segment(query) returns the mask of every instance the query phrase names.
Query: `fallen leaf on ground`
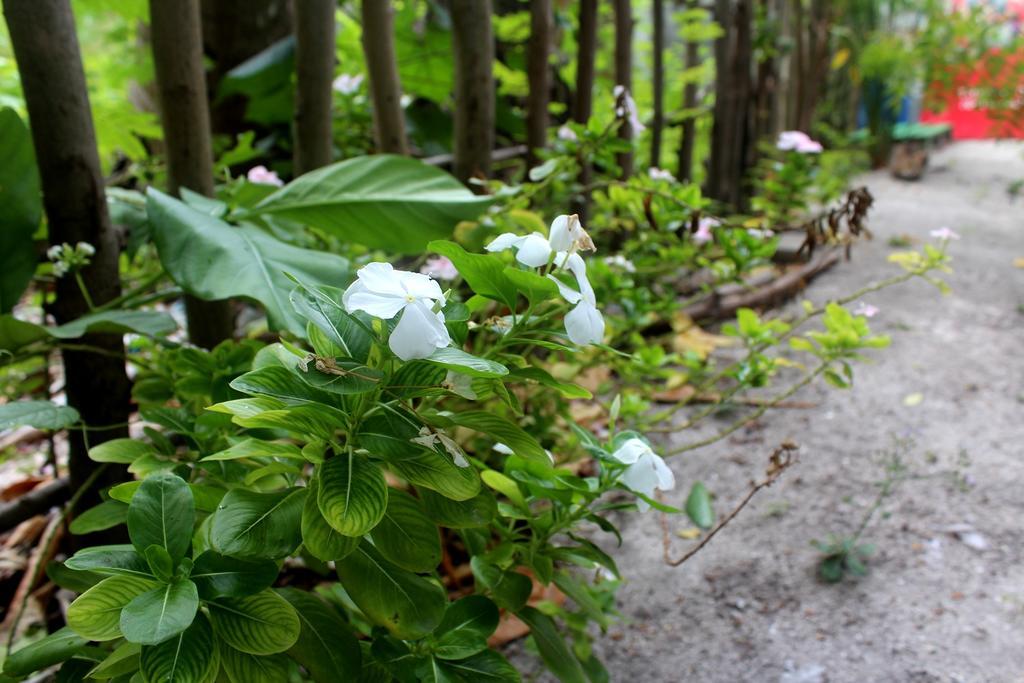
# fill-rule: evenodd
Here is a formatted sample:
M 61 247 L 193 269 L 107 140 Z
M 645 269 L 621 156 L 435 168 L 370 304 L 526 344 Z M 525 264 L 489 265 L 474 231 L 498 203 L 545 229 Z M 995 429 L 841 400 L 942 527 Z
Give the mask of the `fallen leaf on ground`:
M 923 402 L 924 396 L 923 394 L 919 392 L 909 394 L 903 398 L 903 405 L 910 407 L 916 406 Z
M 681 538 L 687 540 L 693 540 L 701 536 L 701 530 L 695 526 L 690 528 L 682 529 L 676 531 L 676 535 Z

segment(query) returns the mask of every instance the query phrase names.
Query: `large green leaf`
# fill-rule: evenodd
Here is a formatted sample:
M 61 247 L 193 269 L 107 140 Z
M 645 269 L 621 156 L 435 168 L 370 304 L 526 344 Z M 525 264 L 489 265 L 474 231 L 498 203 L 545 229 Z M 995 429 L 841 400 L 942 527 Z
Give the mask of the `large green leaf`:
M 324 518 L 337 532 L 354 537 L 361 536 L 375 527 L 384 515 L 388 498 L 388 490 L 382 470 L 364 455 L 358 455 L 350 451 L 336 455 L 319 466 L 318 478 L 317 501 Z
M 28 129 L 13 109 L 6 107 L 0 110 L 0 170 L 0 312 L 6 313 L 12 310 L 34 274 L 37 260 L 33 237 L 41 219 L 42 211 L 40 185 L 31 138 Z
M 390 489 L 388 495 L 387 508 L 379 524 L 373 528 L 370 537 L 375 547 L 387 560 L 404 569 L 415 572 L 430 572 L 441 562 L 441 550 L 440 539 L 437 527 L 423 512 L 418 502 L 408 494 L 396 489 Z
M 340 533 L 332 527 L 323 516 L 317 501 L 318 480 L 314 477 L 308 486 L 308 494 L 305 499 L 302 515 L 301 529 L 303 544 L 310 554 L 324 562 L 338 560 L 352 552 L 359 544 L 359 537 L 348 536 Z
M 215 629 L 219 637 L 230 646 L 242 652 L 257 655 L 268 655 L 286 651 L 294 645 L 300 634 L 300 621 L 295 609 L 283 598 L 270 590 L 265 590 L 257 594 L 241 598 L 224 598 L 208 603 Z
M 82 594 L 67 609 L 67 623 L 78 634 L 91 640 L 101 641 L 110 640 L 121 636 L 120 621 L 122 609 L 138 596 L 152 589 L 157 585 L 155 580 L 129 576 L 112 576 L 105 579 Z
M 439 348 L 424 360 L 472 377 L 495 378 L 504 376 L 508 374 L 508 368 L 496 362 L 475 356 L 453 347 Z
M 484 490 L 477 495 L 467 500 L 459 501 L 454 500 L 424 488 L 419 490 L 419 495 L 427 515 L 437 524 L 450 528 L 469 528 L 485 526 L 493 519 L 497 511 L 497 504 L 494 496 L 490 491 Z
M 71 533 L 78 535 L 91 533 L 108 529 L 127 522 L 128 505 L 116 500 L 106 500 L 76 516 L 69 526 Z
M 587 679 L 577 659 L 566 644 L 551 618 L 532 607 L 524 607 L 515 614 L 530 627 L 531 635 L 544 662 L 562 683 L 587 683 Z
M 476 294 L 502 303 L 514 310 L 516 306 L 518 290 L 514 283 L 506 277 L 504 263 L 500 257 L 489 254 L 475 254 L 467 252 L 459 245 L 451 241 L 437 240 L 427 244 L 429 250 L 449 258 L 460 273 Z
M 498 628 L 499 612 L 497 606 L 489 599 L 480 595 L 471 595 L 449 604 L 443 619 L 433 634 L 433 652 L 436 657 L 443 659 L 463 659 L 487 648 L 487 638 Z
M 449 498 L 456 500 L 467 500 L 478 494 L 481 489 L 480 475 L 474 467 L 458 467 L 450 455 L 427 449 L 416 450 L 410 457 L 399 460 L 388 461 L 389 469 L 404 480 L 417 486 L 429 488 Z
M 290 662 L 288 657 L 283 654 L 279 654 L 267 656 L 258 656 L 242 652 L 222 644 L 219 648 L 222 667 L 230 683 L 285 683 L 289 680 Z
M 500 606 L 508 610 L 515 611 L 521 608 L 525 605 L 531 594 L 533 586 L 531 579 L 523 574 L 512 570 L 504 570 L 478 556 L 471 558 L 471 568 L 478 586 L 486 589 Z
M 174 319 L 167 313 L 149 310 L 112 310 L 88 314 L 77 319 L 59 326 L 45 329 L 52 336 L 61 339 L 72 339 L 80 337 L 87 332 L 119 334 L 135 333 L 151 337 L 161 337 L 174 332 L 178 327 Z
M 276 442 L 253 438 L 246 438 L 226 449 L 205 457 L 201 461 L 222 461 L 262 457 L 285 458 L 303 460 L 299 447 L 290 443 Z
M 397 638 L 412 640 L 425 636 L 432 631 L 442 620 L 447 600 L 445 591 L 439 584 L 397 567 L 386 560 L 365 540 L 353 553 L 336 563 L 337 573 L 350 597 L 371 622 L 386 628 Z
M 521 679 L 519 673 L 504 656 L 494 650 L 483 650 L 471 656 L 457 661 L 434 660 L 432 673 L 435 683 L 518 683 Z
M 342 620 L 334 609 L 321 599 L 308 592 L 293 588 L 284 588 L 277 592 L 292 605 L 299 617 L 301 628 L 299 638 L 287 653 L 307 670 L 316 683 L 334 683 L 341 680 L 357 679 L 362 665 L 361 649 L 349 625 Z
M 150 444 L 139 440 L 128 438 L 120 438 L 110 440 L 89 449 L 88 453 L 90 459 L 96 462 L 130 464 L 142 456 L 155 454 L 157 450 Z
M 141 651 L 140 670 L 144 680 L 150 683 L 202 683 L 219 670 L 219 657 L 213 631 L 209 622 L 204 614 L 198 613 L 191 626 L 175 636 L 155 646 L 144 646 Z
M 13 352 L 29 344 L 45 339 L 49 336 L 46 328 L 36 324 L 17 319 L 12 314 L 1 314 L 0 319 L 0 350 Z
M 205 551 L 195 559 L 190 578 L 197 586 L 200 596 L 207 600 L 220 597 L 235 597 L 253 594 L 271 586 L 279 574 L 277 564 L 271 560 L 243 560 L 222 555 L 213 551 Z
M 190 626 L 194 619 L 199 607 L 198 591 L 194 583 L 186 579 L 181 579 L 159 586 L 139 595 L 129 602 L 121 612 L 120 629 L 126 640 L 144 645 L 156 645 L 181 632 Z
M 305 318 L 318 329 L 347 356 L 359 362 L 365 362 L 374 340 L 367 328 L 356 319 L 357 314 L 349 314 L 341 304 L 343 290 L 328 286 L 314 287 L 299 285 L 290 295 L 291 303 L 298 314 Z
M 549 465 L 551 461 L 546 452 L 536 439 L 517 425 L 494 413 L 483 411 L 467 411 L 453 413 L 452 420 L 460 426 L 466 427 L 485 434 L 510 447 L 514 453 L 528 459 Z
M 109 655 L 89 672 L 88 678 L 104 680 L 130 675 L 138 671 L 142 646 L 123 640 Z
M 368 367 L 360 363 L 340 357 L 327 358 L 323 371 L 317 367 L 318 361 L 309 363 L 308 367 L 300 371 L 300 379 L 310 386 L 333 394 L 344 395 L 364 393 L 374 390 L 378 387 L 383 377 L 383 373 L 379 370 Z
M 199 211 L 157 190 L 150 189 L 147 195 L 147 210 L 154 227 L 154 238 L 161 261 L 174 281 L 189 293 L 204 299 L 246 298 L 257 301 L 266 308 L 271 325 L 304 337 L 306 323 L 294 310 L 287 298 L 293 284 L 286 272 L 311 285 L 345 282 L 351 279 L 348 262 L 340 257 L 321 251 L 302 249 L 280 241 L 261 229 L 251 225 L 234 226 Z
M 0 429 L 6 429 L 11 427 L 25 425 L 41 429 L 57 430 L 62 429 L 78 422 L 79 414 L 73 407 L 58 405 L 49 401 L 37 400 L 29 401 L 17 401 L 0 405 Z
M 144 556 L 136 551 L 132 545 L 118 545 L 96 546 L 82 549 L 66 561 L 65 565 L 70 569 L 77 571 L 94 571 L 100 574 L 133 576 L 143 578 L 153 578 Z
M 233 489 L 226 494 L 213 518 L 210 536 L 211 543 L 221 554 L 245 558 L 259 558 L 280 559 L 294 551 L 301 541 L 300 529 L 302 510 L 306 489 L 293 488 L 277 492 L 263 493 L 241 489 Z
M 195 505 L 192 492 L 187 483 L 178 476 L 167 473 L 158 473 L 144 480 L 132 498 L 128 511 L 127 522 L 129 535 L 137 551 L 142 555 L 150 545 L 157 545 L 165 549 L 175 562 L 183 557 L 190 546 L 195 518 Z
M 7 676 L 22 677 L 34 672 L 67 660 L 82 649 L 88 642 L 85 638 L 81 637 L 68 627 L 64 627 L 53 633 L 12 653 L 3 663 L 3 673 Z
M 401 254 L 420 254 L 429 240 L 449 236 L 459 221 L 475 219 L 493 202 L 491 198 L 473 194 L 448 173 L 408 157 L 382 154 L 355 158 L 330 165 L 303 175 L 258 203 L 251 213 L 282 216 L 310 225 L 352 242 Z
M 286 368 L 282 366 L 266 366 L 246 373 L 234 379 L 229 386 L 245 394 L 269 396 L 293 404 L 309 403 L 331 405 L 333 401 L 331 396 L 323 391 L 313 387 L 298 376 L 299 370 Z

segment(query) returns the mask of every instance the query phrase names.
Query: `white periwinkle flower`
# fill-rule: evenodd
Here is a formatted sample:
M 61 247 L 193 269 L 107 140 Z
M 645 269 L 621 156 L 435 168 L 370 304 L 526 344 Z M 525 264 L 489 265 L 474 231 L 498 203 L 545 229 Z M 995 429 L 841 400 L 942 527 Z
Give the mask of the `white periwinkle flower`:
M 675 178 L 670 171 L 651 166 L 648 170 L 649 177 L 653 180 L 660 180 L 674 182 Z
M 960 240 L 960 235 L 948 227 L 944 226 L 934 230 L 930 231 L 930 235 L 934 238 L 941 240 Z
M 586 266 L 580 254 L 572 253 L 556 260 L 559 266 L 564 265 L 576 278 L 579 291 L 573 290 L 552 274 L 547 274 L 556 284 L 563 299 L 576 306 L 565 316 L 564 321 L 567 335 L 572 342 L 581 346 L 598 343 L 603 340 L 605 329 L 605 322 L 602 315 L 596 306 L 596 295 L 586 275 Z
M 672 471 L 661 457 L 654 453 L 648 444 L 639 438 L 632 438 L 627 440 L 612 454 L 612 458 L 628 466 L 621 475 L 620 481 L 631 490 L 641 493 L 649 498 L 653 498 L 656 490 L 667 491 L 675 488 L 675 479 Z M 651 506 L 640 498 L 637 502 L 638 509 L 643 513 Z
M 693 240 L 698 244 L 703 244 L 712 241 L 714 237 L 711 229 L 720 225 L 720 221 L 713 217 L 709 217 L 705 216 L 700 218 L 698 222 L 698 229 L 693 235 Z
M 567 125 L 560 126 L 557 131 L 557 138 L 564 141 L 570 141 L 574 142 L 578 140 L 577 134 Z
M 362 267 L 357 273 L 357 279 L 343 294 L 343 304 L 348 312 L 362 311 L 380 319 L 391 319 L 402 313 L 401 319 L 390 335 L 389 346 L 396 356 L 405 361 L 430 356 L 436 349 L 447 347 L 452 341 L 445 324 L 443 313 L 434 310 L 435 305 L 443 306 L 445 302 L 444 296 L 437 282 L 423 274 L 396 270 L 389 263 L 375 262 Z
M 247 180 L 253 183 L 271 185 L 280 187 L 284 184 L 276 172 L 268 169 L 263 164 L 250 169 L 247 174 Z
M 548 264 L 555 252 L 573 252 L 577 250 L 594 250 L 593 242 L 580 223 L 577 214 L 557 216 L 551 223 L 548 238 L 538 231 L 522 237 L 513 233 L 503 233 L 490 242 L 484 249 L 493 253 L 515 248 L 517 261 L 529 267 L 540 267 Z
M 340 74 L 332 83 L 332 88 L 336 91 L 344 95 L 351 95 L 358 91 L 363 79 L 363 74 L 352 75 L 348 74 Z
M 75 246 L 75 250 L 80 253 L 88 257 L 94 256 L 96 252 L 95 248 L 92 244 L 85 242 L 78 242 Z

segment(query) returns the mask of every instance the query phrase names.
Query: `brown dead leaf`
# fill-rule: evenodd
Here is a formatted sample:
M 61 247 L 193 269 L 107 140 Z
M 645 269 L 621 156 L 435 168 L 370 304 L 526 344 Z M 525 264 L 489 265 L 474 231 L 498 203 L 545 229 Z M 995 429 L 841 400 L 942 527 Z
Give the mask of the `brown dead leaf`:
M 678 353 L 692 352 L 697 354 L 702 359 L 706 358 L 711 352 L 720 347 L 731 345 L 733 341 L 731 338 L 706 332 L 701 328 L 688 316 L 683 313 L 678 313 L 673 317 L 672 324 L 674 334 L 672 338 L 672 346 L 674 351 Z
M 1014 267 L 1024 269 L 1024 257 L 1018 257 L 1013 260 L 1013 263 Z

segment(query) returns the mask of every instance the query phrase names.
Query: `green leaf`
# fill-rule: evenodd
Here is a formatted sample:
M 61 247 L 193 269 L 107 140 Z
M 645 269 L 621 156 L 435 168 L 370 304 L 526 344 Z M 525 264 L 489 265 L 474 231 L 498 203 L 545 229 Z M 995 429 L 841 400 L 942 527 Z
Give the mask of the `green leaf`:
M 330 165 L 303 175 L 258 203 L 251 213 L 280 216 L 307 224 L 351 242 L 400 254 L 421 254 L 428 240 L 448 236 L 460 221 L 475 219 L 493 202 L 492 198 L 475 195 L 448 173 L 408 157 L 379 154 L 371 156 L 358 157 Z
M 89 449 L 89 458 L 96 462 L 130 464 L 140 457 L 153 454 L 156 452 L 152 445 L 143 441 L 127 438 L 118 438 L 102 443 Z
M 42 214 L 40 183 L 32 142 L 28 129 L 14 109 L 5 106 L 0 112 L 0 163 L 0 312 L 6 313 L 12 310 L 34 274 L 37 260 L 33 236 L 39 225 Z
M 256 560 L 252 561 L 224 556 L 214 551 L 205 551 L 195 559 L 190 578 L 197 586 L 200 597 L 206 600 L 222 597 L 237 597 L 254 594 L 271 586 L 278 576 L 278 565 L 271 560 Z
M 29 401 L 16 401 L 0 405 L 0 429 L 7 429 L 13 427 L 27 425 L 38 429 L 57 430 L 65 428 L 79 422 L 79 414 L 73 407 L 58 405 L 49 401 L 37 400 Z
M 419 487 L 426 487 L 454 500 L 468 500 L 481 492 L 480 476 L 474 467 L 460 467 L 455 464 L 451 456 L 428 449 L 418 449 L 411 456 L 398 460 L 389 460 L 388 465 L 389 469 L 404 480 Z
M 169 314 L 150 310 L 112 310 L 88 314 L 65 324 L 47 329 L 48 333 L 59 339 L 74 339 L 82 336 L 87 332 L 117 334 L 135 333 L 150 337 L 160 337 L 168 335 L 178 329 L 177 323 Z
M 548 668 L 558 679 L 562 683 L 587 683 L 586 677 L 578 661 L 566 644 L 551 618 L 532 607 L 524 607 L 515 614 L 530 627 L 531 635 L 544 662 Z
M 487 648 L 487 639 L 497 628 L 499 617 L 499 610 L 490 599 L 479 595 L 472 595 L 463 598 L 449 605 L 442 621 L 433 634 L 434 641 L 433 652 L 436 657 L 443 659 L 463 659 Z
M 533 585 L 530 578 L 518 572 L 502 569 L 478 556 L 474 556 L 471 560 L 471 569 L 478 584 L 490 593 L 499 606 L 511 611 L 516 611 L 524 606 L 532 593 Z
M 408 640 L 413 640 L 429 634 L 442 620 L 447 600 L 445 591 L 439 584 L 397 567 L 386 560 L 367 542 L 363 542 L 353 553 L 336 563 L 337 573 L 347 592 L 358 607 L 372 623 L 386 628 L 395 637 Z
M 370 537 L 375 547 L 385 559 L 402 568 L 414 572 L 430 572 L 441 562 L 441 545 L 437 526 L 423 513 L 418 502 L 408 494 L 396 489 L 389 489 L 385 514 L 373 529 Z
M 714 512 L 712 507 L 710 495 L 704 484 L 698 481 L 693 484 L 686 503 L 686 512 L 692 522 L 702 529 L 707 529 L 711 527 L 714 521 Z
M 323 372 L 316 368 L 315 363 L 310 363 L 305 371 L 300 371 L 299 378 L 308 385 L 322 391 L 340 395 L 358 394 L 374 390 L 379 386 L 383 376 L 382 372 L 353 361 L 340 358 L 335 358 L 329 371 Z
M 203 458 L 201 462 L 234 460 L 246 458 L 258 458 L 262 457 L 285 458 L 303 460 L 299 447 L 290 443 L 284 443 L 252 438 L 247 438 L 223 450 Z
M 496 514 L 497 506 L 494 495 L 486 490 L 467 500 L 461 501 L 456 501 L 436 493 L 428 489 L 421 489 L 418 493 L 428 517 L 439 525 L 454 529 L 480 527 L 489 524 Z
M 111 679 L 133 674 L 139 670 L 140 654 L 142 647 L 137 644 L 124 641 L 88 673 L 87 678 L 102 679 Z
M 592 392 L 575 383 L 559 381 L 546 371 L 538 367 L 528 366 L 520 368 L 514 368 L 510 370 L 510 376 L 507 380 L 520 379 L 535 381 L 539 384 L 553 388 L 560 392 L 562 396 L 568 399 L 582 398 L 587 399 L 592 398 Z
M 214 548 L 224 555 L 246 558 L 258 558 L 281 559 L 294 551 L 301 541 L 300 529 L 302 509 L 306 492 L 303 488 L 292 488 L 277 492 L 263 493 L 241 489 L 233 489 L 226 494 L 213 518 L 210 539 Z
M 362 656 L 360 647 L 351 629 L 325 601 L 308 592 L 293 588 L 285 588 L 278 591 L 279 595 L 291 604 L 299 618 L 301 626 L 299 638 L 287 653 L 306 669 L 316 683 L 334 683 L 340 680 L 357 679 L 362 666 Z
M 128 505 L 116 500 L 106 500 L 76 516 L 68 527 L 71 533 L 78 535 L 87 534 L 112 528 L 127 521 Z
M 560 294 L 557 284 L 549 278 L 539 275 L 532 271 L 522 270 L 513 266 L 509 266 L 504 269 L 505 277 L 529 300 L 532 305 L 537 305 L 546 301 L 559 298 Z
M 299 377 L 299 370 L 277 366 L 266 366 L 246 373 L 234 379 L 229 385 L 235 390 L 252 395 L 263 395 L 279 399 L 289 404 L 299 404 L 306 403 L 331 405 L 333 401 L 330 395 L 314 387 Z
M 150 545 L 158 545 L 164 548 L 175 562 L 181 559 L 190 546 L 195 518 L 195 506 L 192 492 L 187 483 L 178 476 L 166 473 L 158 473 L 144 480 L 132 498 L 128 512 L 127 522 L 129 535 L 135 548 L 143 554 Z
M 20 320 L 9 314 L 1 314 L 0 319 L 0 350 L 14 352 L 25 346 L 49 337 L 46 328 L 36 324 Z
M 145 681 L 156 683 L 203 683 L 219 670 L 220 663 L 213 631 L 205 614 L 199 613 L 189 627 L 177 635 L 155 646 L 146 646 L 142 648 L 139 669 Z
M 325 334 L 328 340 L 342 350 L 344 354 L 362 363 L 366 362 L 374 340 L 367 328 L 356 319 L 356 314 L 349 314 L 341 304 L 343 290 L 328 286 L 314 287 L 300 285 L 291 292 L 290 300 L 296 312 Z
M 188 580 L 183 579 L 167 584 L 161 585 L 137 596 L 127 604 L 121 612 L 120 629 L 126 640 L 145 645 L 153 645 L 158 644 L 186 629 L 193 621 L 199 606 L 198 592 L 195 584 Z
M 65 565 L 70 569 L 78 571 L 95 571 L 99 573 L 111 575 L 122 575 L 153 579 L 145 558 L 136 551 L 132 545 L 118 545 L 96 546 L 82 549 L 66 561 Z
M 46 574 L 51 581 L 58 586 L 69 590 L 75 593 L 82 593 L 98 583 L 105 578 L 105 575 L 95 571 L 87 570 L 74 570 L 67 567 L 64 562 L 50 561 L 46 567 Z
M 504 474 L 495 470 L 484 470 L 481 475 L 482 480 L 488 487 L 504 495 L 511 501 L 524 510 L 528 510 L 529 508 L 517 482 Z
M 504 365 L 472 355 L 454 347 L 439 348 L 424 360 L 431 363 L 474 377 L 495 378 L 507 375 L 509 371 Z
M 517 425 L 493 413 L 484 411 L 469 411 L 465 412 L 456 412 L 451 419 L 458 425 L 483 433 L 508 446 L 516 454 L 527 459 L 550 465 L 551 461 L 543 447 L 539 444 L 537 440 Z
M 427 250 L 448 257 L 476 294 L 503 303 L 514 311 L 517 301 L 517 288 L 504 273 L 505 265 L 500 257 L 486 254 L 474 254 L 467 252 L 459 245 L 453 242 L 441 240 L 436 240 L 427 244 Z
M 172 578 L 172 574 L 174 570 L 174 563 L 170 556 L 164 548 L 155 544 L 149 546 L 146 550 L 144 554 L 150 569 L 160 582 L 170 582 Z
M 553 580 L 556 586 L 593 620 L 603 628 L 607 627 L 608 620 L 603 610 L 588 589 L 586 585 L 571 574 L 565 571 L 556 571 L 553 576 Z
M 364 455 L 357 455 L 350 451 L 335 456 L 319 466 L 318 477 L 317 501 L 322 514 L 331 527 L 347 536 L 361 536 L 375 527 L 384 515 L 388 498 L 388 490 L 382 470 Z
M 69 659 L 85 647 L 88 641 L 74 632 L 70 627 L 64 627 L 40 640 L 30 644 L 14 652 L 3 662 L 3 673 L 7 676 L 22 677 L 34 672 L 54 665 Z
M 267 656 L 257 656 L 241 652 L 235 649 L 221 644 L 219 649 L 222 667 L 230 683 L 285 683 L 289 680 L 290 664 L 288 657 L 282 654 Z
M 296 643 L 300 632 L 300 621 L 295 609 L 283 598 L 269 589 L 251 596 L 240 598 L 224 598 L 208 603 L 215 629 L 219 637 L 230 646 L 242 652 L 255 655 L 268 655 L 286 651 Z
M 409 414 L 387 411 L 371 417 L 364 421 L 357 436 L 359 445 L 366 449 L 375 456 L 389 460 L 405 459 L 426 448 L 413 442 L 412 439 L 418 436 L 420 425 Z
M 467 658 L 456 661 L 441 661 L 435 660 L 435 671 L 439 671 L 445 678 L 441 678 L 435 674 L 435 680 L 439 683 L 444 680 L 471 683 L 518 683 L 521 679 L 519 674 L 503 655 L 493 650 L 483 650 Z
M 317 492 L 318 480 L 314 477 L 308 485 L 308 492 L 303 507 L 301 527 L 302 539 L 305 548 L 315 557 L 325 562 L 339 560 L 355 550 L 359 543 L 359 537 L 354 537 L 341 534 L 328 524 L 319 508 Z
M 203 299 L 214 300 L 235 297 L 255 300 L 266 308 L 271 326 L 304 336 L 305 322 L 294 310 L 286 297 L 293 285 L 286 272 L 311 285 L 351 280 L 348 261 L 329 253 L 299 248 L 278 240 L 259 228 L 251 225 L 233 226 L 203 213 L 151 188 L 147 194 L 147 208 L 154 231 L 154 238 L 161 261 L 173 280 L 188 292 Z
M 154 588 L 157 584 L 154 580 L 128 576 L 112 576 L 105 579 L 82 594 L 67 609 L 67 624 L 78 634 L 90 640 L 100 641 L 111 640 L 121 636 L 120 620 L 122 610 L 137 597 Z

